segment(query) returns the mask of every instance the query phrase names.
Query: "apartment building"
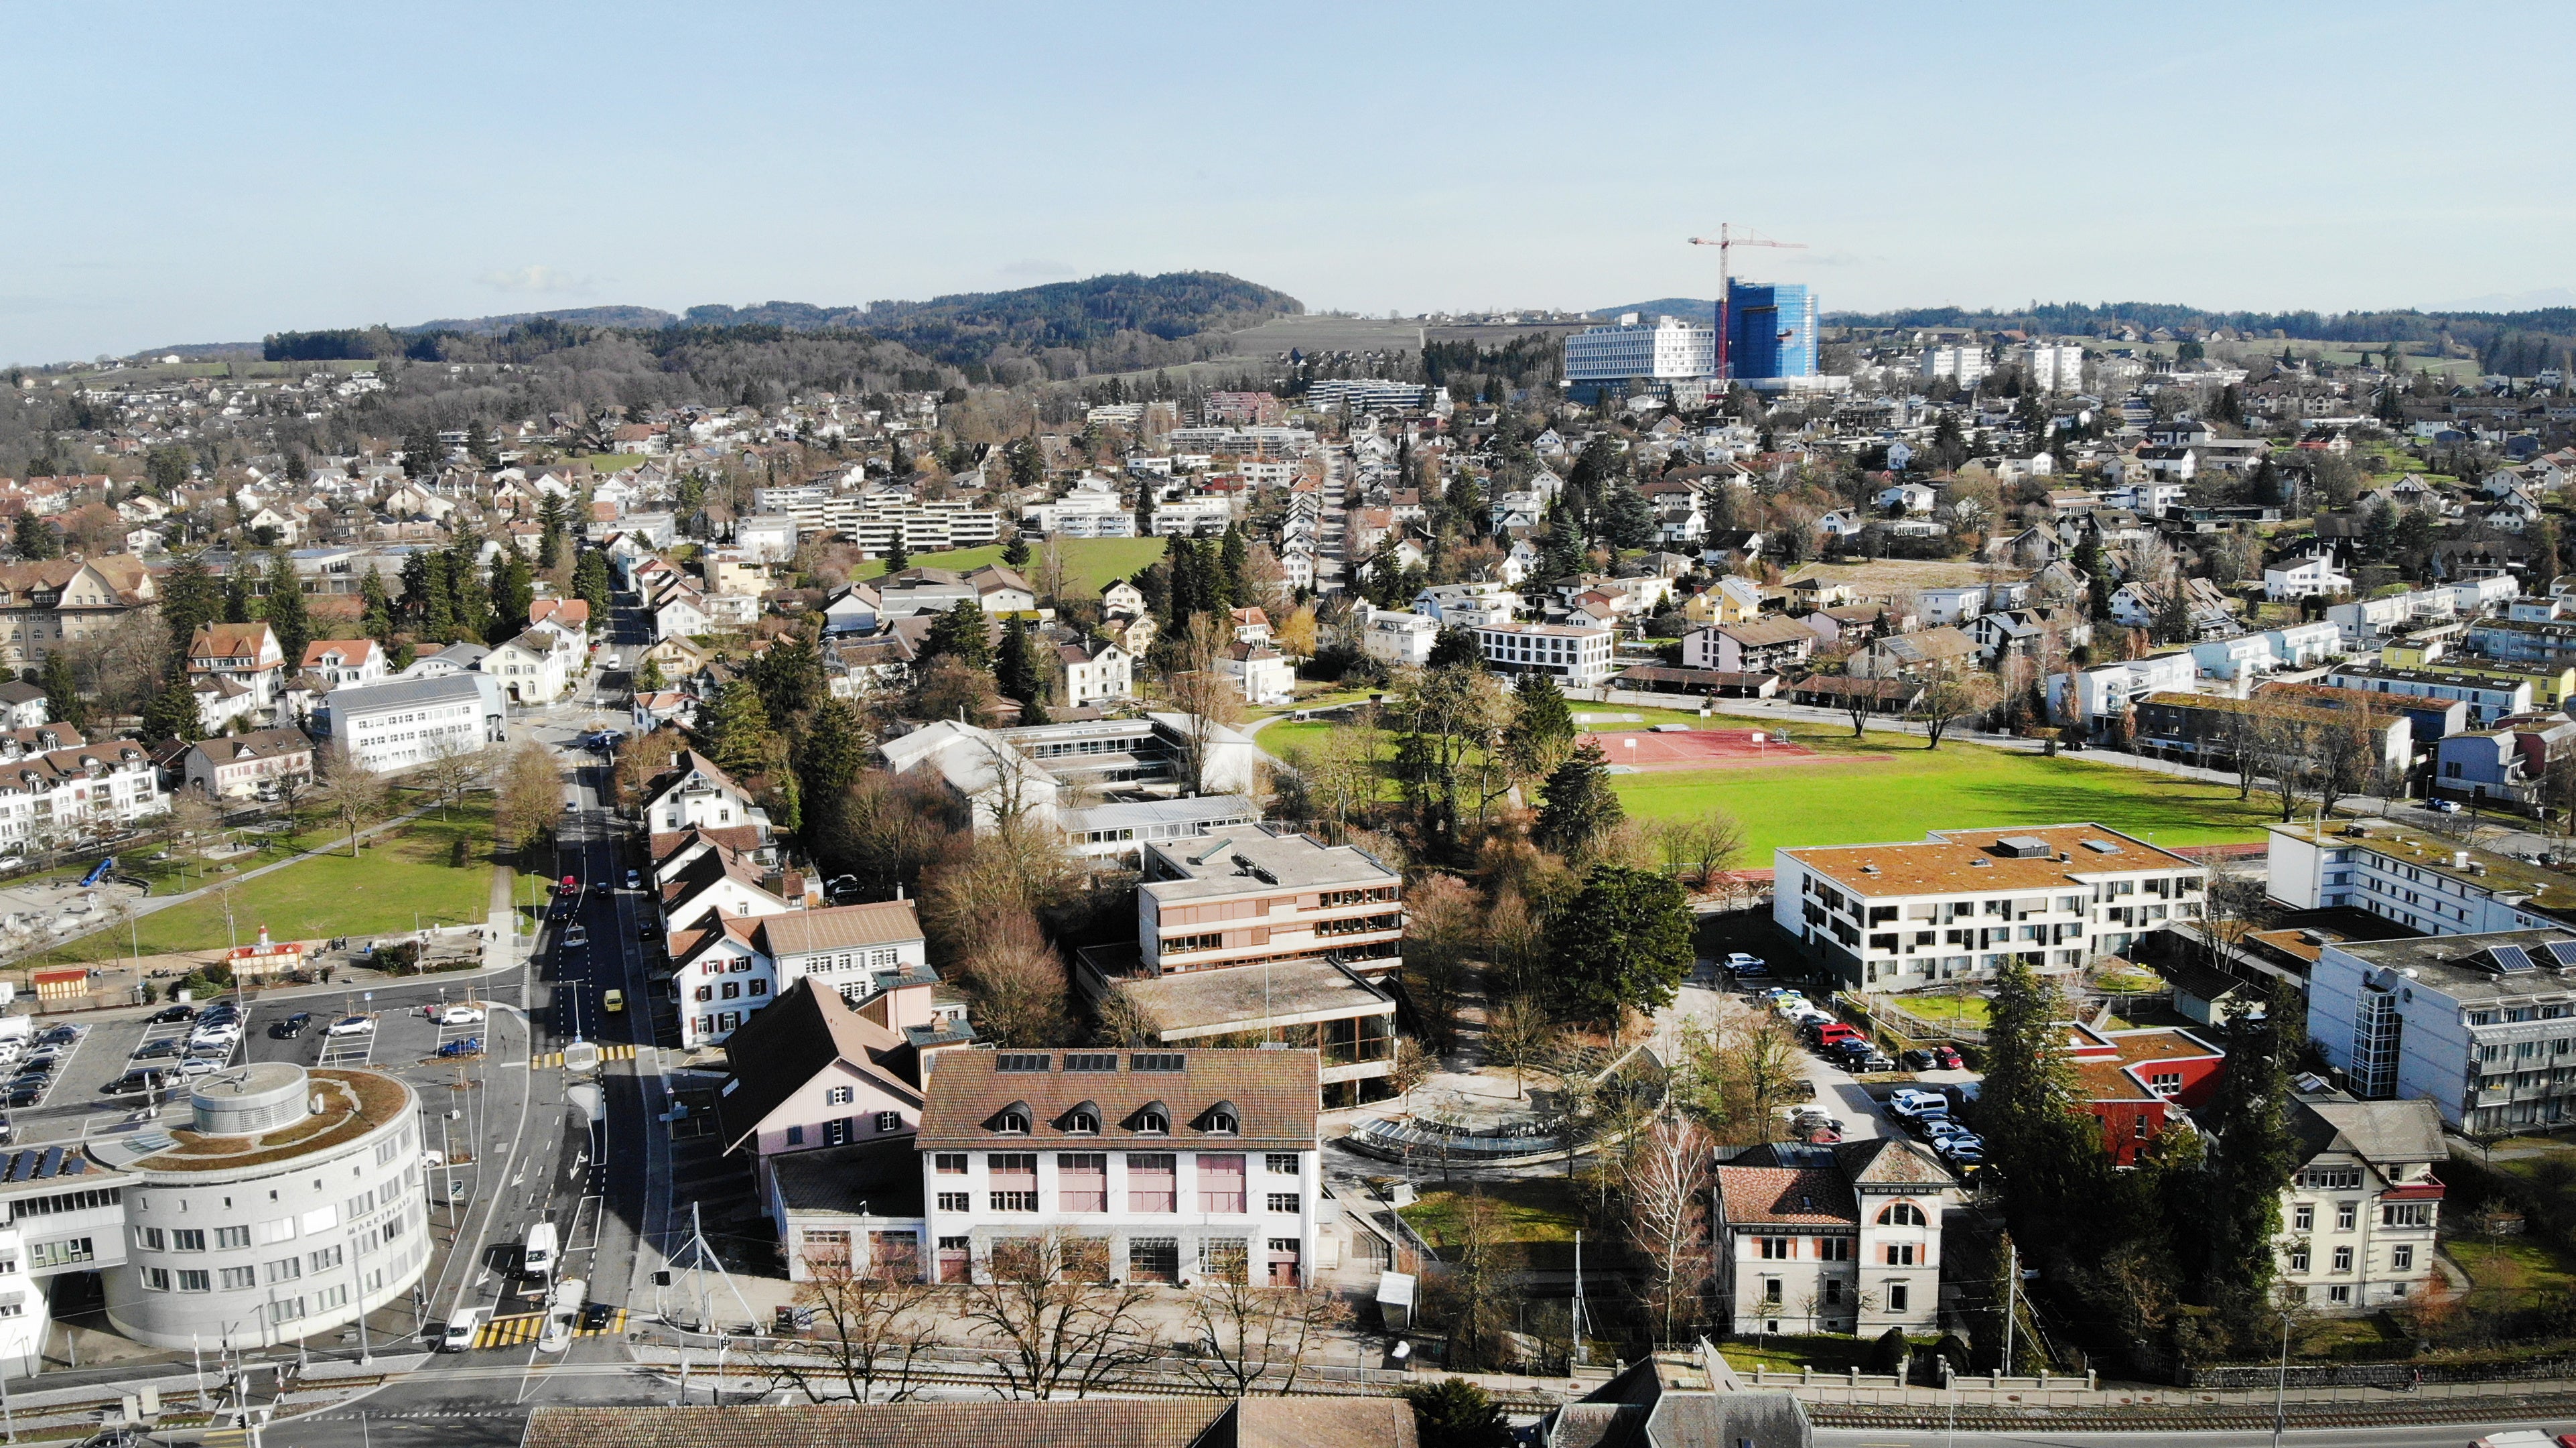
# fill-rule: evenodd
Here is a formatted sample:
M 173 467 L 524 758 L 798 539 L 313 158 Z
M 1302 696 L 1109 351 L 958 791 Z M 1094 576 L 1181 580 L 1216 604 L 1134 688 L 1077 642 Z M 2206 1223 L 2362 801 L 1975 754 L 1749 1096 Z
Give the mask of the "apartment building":
M 2535 682 L 2525 675 L 2487 675 L 2448 670 L 2408 669 L 2368 663 L 2350 663 L 2331 666 L 2323 682 L 2330 687 L 2364 691 L 2391 696 L 2392 702 L 2407 699 L 2465 702 L 2472 727 L 2484 727 L 2503 717 L 2532 712 Z
M 1989 976 L 2013 959 L 2045 971 L 2072 971 L 2094 956 L 2125 953 L 2172 922 L 2198 918 L 2205 892 L 2205 870 L 2188 859 L 2098 824 L 1934 832 L 1924 842 L 1775 850 L 1775 923 L 1809 945 L 1848 987 L 1896 991 Z
M 160 789 L 160 772 L 140 742 L 122 739 L 84 745 L 67 726 L 47 726 L 75 742 L 72 746 L 0 760 L 0 854 L 67 846 L 88 838 L 132 827 L 141 820 L 167 812 L 170 798 Z
M 2372 1311 L 2416 1297 L 2439 1273 L 2434 1258 L 2440 1209 L 2447 1190 L 2432 1169 L 2448 1157 L 2441 1119 L 2430 1101 L 2358 1100 L 2313 1077 L 2301 1077 L 2295 1086 L 2288 1119 L 2296 1166 L 2283 1198 L 2275 1265 L 2278 1281 L 2316 1310 L 2327 1313 Z
M 2353 906 L 2422 935 L 2445 936 L 2549 928 L 2576 916 L 2576 885 L 2563 875 L 2511 857 L 2470 848 L 2382 819 L 2276 825 L 2267 829 L 2267 889 L 2271 897 L 2297 910 Z
M 1114 991 L 1156 1023 L 1158 1039 L 1169 1045 L 1247 1033 L 1321 1051 L 1320 1082 L 1329 1104 L 1352 1104 L 1384 1094 L 1392 1060 L 1395 1002 L 1380 985 L 1401 966 L 1402 876 L 1355 846 L 1327 846 L 1277 825 L 1255 824 L 1200 838 L 1142 844 L 1137 941 L 1081 951 L 1076 982 L 1096 1001 Z
M 1871 1336 L 1895 1327 L 1914 1333 L 1936 1328 L 1940 1320 L 1941 1232 L 1945 1211 L 1959 1200 L 1958 1182 L 1929 1152 L 1908 1138 L 1892 1137 L 1830 1146 L 1777 1144 L 1752 1148 L 1715 1167 L 1712 1222 L 1722 1314 L 1737 1335 L 1827 1332 Z
M 1716 371 L 1715 328 L 1661 315 L 1649 321 L 1636 313 L 1625 313 L 1610 324 L 1595 326 L 1565 338 L 1565 378 L 1576 385 L 1635 381 L 1660 382 L 1707 377 Z
M 1610 628 L 1499 622 L 1473 625 L 1475 637 L 1489 668 L 1502 674 L 1543 673 L 1552 676 L 1561 687 L 1589 688 L 1604 683 L 1612 673 L 1615 648 Z
M 680 998 L 683 1045 L 693 1048 L 724 1041 L 789 988 L 806 979 L 861 1008 L 906 986 L 919 985 L 925 994 L 903 1000 L 924 1010 L 879 1022 L 894 1028 L 927 1022 L 928 988 L 938 980 L 925 961 L 921 929 L 911 903 L 899 901 L 813 909 L 790 909 L 773 895 L 769 900 L 746 900 L 743 914 L 718 907 L 712 915 L 674 924 L 669 942 L 674 988 Z
M 2231 766 L 2241 750 L 2256 747 L 2253 742 L 2263 723 L 2297 723 L 2305 728 L 2310 760 L 2346 732 L 2361 734 L 2361 765 L 2389 779 L 2402 779 L 2412 764 L 2415 737 L 2411 721 L 2396 708 L 2348 711 L 2312 705 L 2313 696 L 2342 694 L 2355 702 L 2364 702 L 2346 691 L 2288 686 L 2268 686 L 2252 700 L 2191 693 L 2158 692 L 2136 703 L 2132 739 L 2137 751 L 2211 767 Z
M 246 624 L 212 623 L 198 626 L 188 646 L 186 669 L 197 699 L 201 726 L 207 733 L 220 732 L 237 719 L 267 720 L 274 717 L 285 679 L 283 652 L 273 631 L 264 621 Z
M 1334 1267 L 1319 1229 L 1322 1197 L 1317 1130 L 1318 1057 L 1312 1050 L 946 1051 L 931 1062 L 917 1146 L 924 1233 L 933 1245 L 924 1275 L 939 1282 L 986 1281 L 1017 1252 L 1062 1228 L 1081 1259 L 1066 1269 L 1134 1283 L 1186 1286 L 1221 1278 L 1277 1286 L 1307 1285 L 1317 1270 Z
M 1797 621 L 1777 616 L 1695 630 L 1682 639 L 1682 662 L 1685 667 L 1749 673 L 1793 668 L 1811 657 L 1818 642 L 1818 633 Z
M 2326 943 L 2309 975 L 2308 1029 L 2313 1041 L 2356 1098 L 2428 1103 L 2450 1129 L 2465 1132 L 2541 1128 L 2576 1120 L 2576 932 L 2555 926 L 2466 935 Z
M 359 766 L 375 773 L 400 772 L 446 754 L 468 754 L 505 741 L 506 707 L 498 679 L 477 671 L 438 678 L 398 680 L 334 690 L 317 702 L 312 723 L 317 742 L 343 747 Z
M 13 671 L 40 666 L 53 650 L 110 634 L 132 610 L 157 607 L 159 596 L 155 575 L 133 555 L 112 555 L 93 559 L 67 558 L 0 565 L 0 664 Z

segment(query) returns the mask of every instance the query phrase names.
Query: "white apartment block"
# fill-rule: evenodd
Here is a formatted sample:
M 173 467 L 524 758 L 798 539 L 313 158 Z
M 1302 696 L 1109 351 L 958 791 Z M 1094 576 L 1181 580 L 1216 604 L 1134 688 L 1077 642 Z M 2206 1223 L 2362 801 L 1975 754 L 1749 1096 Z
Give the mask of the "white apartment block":
M 1246 1050 L 943 1051 L 930 1058 L 918 1145 L 927 1278 L 941 1282 L 991 1281 L 997 1264 L 1008 1272 L 1012 1254 L 1059 1230 L 1082 1261 L 1071 1268 L 1124 1282 L 1184 1286 L 1218 1278 L 1281 1286 L 1305 1285 L 1333 1265 L 1318 1226 L 1322 1191 L 1317 1134 L 1317 1054 L 1308 1050 Z
M 314 732 L 326 746 L 344 746 L 353 760 L 372 773 L 390 773 L 412 768 L 449 753 L 471 753 L 505 740 L 506 709 L 499 680 L 480 672 L 437 678 L 393 681 L 331 691 L 315 706 Z
M 2081 390 L 2085 350 L 2077 343 L 2033 343 L 2026 348 L 2024 360 L 2030 385 L 2042 392 L 2075 392 Z
M 2077 970 L 2095 956 L 2125 953 L 2172 922 L 2198 919 L 2205 891 L 2206 871 L 2194 862 L 2098 824 L 1934 832 L 1923 842 L 1776 850 L 1774 922 L 1809 946 L 1848 988 L 1895 991 L 1990 976 L 2015 959 L 2047 973 Z
M 2329 1064 L 2341 1071 L 2352 1093 L 2362 1099 L 2428 1102 L 2450 1129 L 2465 1132 L 2543 1128 L 2576 1120 L 2576 934 L 2563 927 L 2325 945 L 2309 976 L 2308 1031 Z
M 1923 380 L 1948 379 L 1965 388 L 1972 387 L 1986 376 L 1990 368 L 1984 348 L 1976 346 L 1937 345 L 1924 347 L 1918 360 L 1918 374 Z
M 1473 626 L 1477 642 L 1489 667 L 1498 673 L 1545 673 L 1555 678 L 1561 687 L 1590 687 L 1605 683 L 1613 670 L 1615 649 L 1612 630 L 1606 627 L 1589 628 L 1561 625 L 1490 623 Z
M 1667 381 L 1708 377 L 1717 370 L 1714 326 L 1694 324 L 1665 315 L 1648 322 L 1636 313 L 1625 313 L 1613 324 L 1593 327 L 1565 338 L 1565 377 L 1572 383 L 1602 383 L 1641 379 Z
M 2267 831 L 2268 894 L 2296 910 L 2346 906 L 2362 909 L 2413 931 L 2432 936 L 2474 935 L 2557 927 L 2556 914 L 2576 909 L 2576 890 L 2563 875 L 2511 857 L 2465 848 L 2381 819 L 2271 826 Z

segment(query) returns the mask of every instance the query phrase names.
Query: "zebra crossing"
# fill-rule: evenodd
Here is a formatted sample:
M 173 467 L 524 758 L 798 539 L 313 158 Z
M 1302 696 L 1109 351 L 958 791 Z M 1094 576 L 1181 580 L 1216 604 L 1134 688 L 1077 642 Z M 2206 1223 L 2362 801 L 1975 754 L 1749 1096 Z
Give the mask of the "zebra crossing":
M 537 1312 L 494 1318 L 478 1330 L 473 1346 L 477 1349 L 497 1348 L 523 1345 L 535 1341 L 543 1329 L 545 1313 Z M 575 1337 L 607 1336 L 621 1333 L 626 1329 L 627 1309 L 616 1308 L 603 1327 L 576 1329 Z
M 635 1059 L 638 1049 L 634 1044 L 612 1045 L 603 1044 L 598 1047 L 599 1057 L 602 1061 Z M 561 1050 L 535 1056 L 531 1063 L 533 1069 L 559 1069 L 563 1066 L 564 1054 Z

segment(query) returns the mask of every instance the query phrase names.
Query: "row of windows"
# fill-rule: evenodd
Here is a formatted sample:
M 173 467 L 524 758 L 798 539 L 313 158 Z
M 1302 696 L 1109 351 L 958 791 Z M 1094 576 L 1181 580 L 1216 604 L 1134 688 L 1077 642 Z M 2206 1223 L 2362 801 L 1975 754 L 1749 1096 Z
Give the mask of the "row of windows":
M 2396 1272 L 2412 1271 L 2415 1264 L 2415 1247 L 2409 1243 L 2390 1247 L 2389 1270 Z M 2304 1273 L 2312 1270 L 2312 1254 L 2308 1243 L 2299 1243 L 2288 1251 L 2288 1270 L 2295 1273 Z M 2336 1247 L 2330 1254 L 2328 1271 L 2339 1274 L 2353 1272 L 2355 1264 L 2355 1249 L 2351 1247 Z

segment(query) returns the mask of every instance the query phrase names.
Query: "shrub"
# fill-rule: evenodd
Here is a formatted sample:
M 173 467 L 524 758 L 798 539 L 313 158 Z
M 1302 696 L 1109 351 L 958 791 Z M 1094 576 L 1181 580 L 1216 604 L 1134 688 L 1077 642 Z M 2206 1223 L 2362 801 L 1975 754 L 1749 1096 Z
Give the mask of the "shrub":
M 1900 1374 L 1904 1372 L 1910 1352 L 1910 1346 L 1902 1330 L 1892 1325 L 1875 1340 L 1870 1353 L 1870 1371 L 1882 1374 Z
M 1945 1333 L 1938 1341 L 1932 1351 L 1936 1359 L 1945 1360 L 1953 1374 L 1963 1374 L 1971 1369 L 1973 1350 L 1965 1340 L 1955 1333 Z
M 1413 1408 L 1421 1448 L 1502 1448 L 1512 1442 L 1512 1434 L 1499 1409 L 1483 1387 L 1465 1378 L 1446 1377 L 1437 1380 L 1405 1386 L 1400 1392 Z
M 415 940 L 390 943 L 378 943 L 370 957 L 370 964 L 375 968 L 387 970 L 406 970 L 417 965 L 421 952 L 419 944 Z

